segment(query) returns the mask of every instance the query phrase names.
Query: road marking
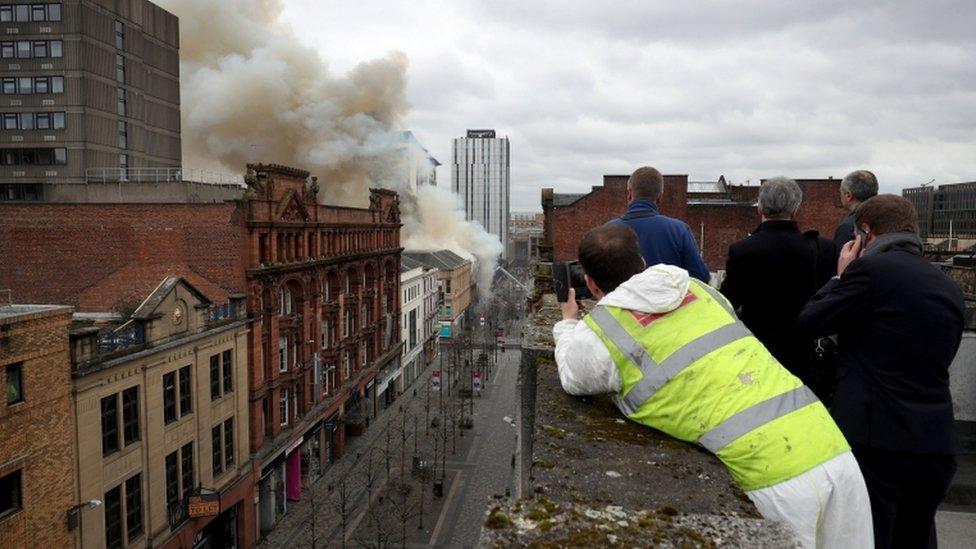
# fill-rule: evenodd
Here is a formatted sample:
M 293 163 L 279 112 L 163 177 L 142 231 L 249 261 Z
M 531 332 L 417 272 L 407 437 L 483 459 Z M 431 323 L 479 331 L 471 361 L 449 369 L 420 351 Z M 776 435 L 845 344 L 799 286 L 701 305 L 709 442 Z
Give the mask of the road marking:
M 451 508 L 450 503 L 456 491 L 459 484 L 460 471 L 456 470 L 452 471 L 454 477 L 452 481 L 450 489 L 447 496 L 444 501 L 441 512 L 432 534 L 429 544 L 432 545 L 436 545 L 436 541 L 444 524 L 444 521 L 448 512 Z

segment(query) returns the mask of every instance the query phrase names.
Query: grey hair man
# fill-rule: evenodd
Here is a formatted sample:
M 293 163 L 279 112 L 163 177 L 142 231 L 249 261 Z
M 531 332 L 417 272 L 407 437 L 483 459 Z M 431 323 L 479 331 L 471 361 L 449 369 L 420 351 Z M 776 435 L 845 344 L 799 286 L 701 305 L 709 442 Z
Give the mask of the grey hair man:
M 764 221 L 775 219 L 781 220 L 794 218 L 803 198 L 803 193 L 799 186 L 794 180 L 784 177 L 775 177 L 765 181 L 761 186 L 758 196 L 758 206 L 760 215 Z
M 872 172 L 865 170 L 858 170 L 848 174 L 840 183 L 840 197 L 841 205 L 849 212 L 836 229 L 834 236 L 834 241 L 838 251 L 848 242 L 854 239 L 854 220 L 853 213 L 858 205 L 878 194 L 878 182 L 876 177 Z
M 781 364 L 802 380 L 825 402 L 830 402 L 833 375 L 813 370 L 810 363 L 809 351 L 813 346 L 812 340 L 800 337 L 792 328 L 800 311 L 810 297 L 835 274 L 837 252 L 832 241 L 820 237 L 816 231 L 802 233 L 795 218 L 803 197 L 802 190 L 794 180 L 784 177 L 775 177 L 764 181 L 759 191 L 757 207 L 761 222 L 750 236 L 730 246 L 726 266 L 726 275 L 720 290 L 738 310 L 740 318 Z

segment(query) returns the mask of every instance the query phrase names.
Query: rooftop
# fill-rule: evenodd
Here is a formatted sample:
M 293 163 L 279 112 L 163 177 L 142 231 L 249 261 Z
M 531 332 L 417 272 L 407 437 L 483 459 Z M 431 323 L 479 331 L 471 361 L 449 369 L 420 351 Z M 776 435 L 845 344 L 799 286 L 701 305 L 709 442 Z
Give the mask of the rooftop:
M 49 313 L 55 313 L 68 312 L 72 311 L 72 307 L 61 305 L 18 304 L 0 304 L 0 324 L 6 324 L 27 319 L 27 317 L 34 317 L 45 316 Z
M 449 250 L 428 251 L 403 251 L 401 258 L 401 263 L 406 265 L 423 266 L 444 270 L 455 270 L 471 262 Z
M 747 497 L 734 483 L 721 462 L 710 453 L 623 418 L 608 395 L 576 398 L 562 391 L 553 357 L 552 327 L 560 315 L 553 295 L 542 295 L 538 312 L 531 316 L 524 327 L 519 382 L 521 404 L 517 408 L 516 492 L 511 500 L 503 500 L 489 511 L 484 536 L 486 544 L 545 546 L 659 545 L 690 546 L 729 545 L 787 547 L 796 545 L 786 526 L 763 520 Z

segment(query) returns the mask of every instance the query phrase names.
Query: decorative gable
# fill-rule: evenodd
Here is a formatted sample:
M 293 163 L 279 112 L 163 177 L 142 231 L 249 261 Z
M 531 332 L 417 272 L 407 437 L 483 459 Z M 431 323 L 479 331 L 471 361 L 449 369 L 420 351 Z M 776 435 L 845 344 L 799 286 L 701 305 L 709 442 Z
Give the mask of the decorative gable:
M 310 220 L 310 216 L 306 207 L 302 202 L 297 194 L 290 191 L 286 198 L 282 202 L 281 208 L 279 209 L 278 218 L 283 221 L 300 222 L 305 222 Z

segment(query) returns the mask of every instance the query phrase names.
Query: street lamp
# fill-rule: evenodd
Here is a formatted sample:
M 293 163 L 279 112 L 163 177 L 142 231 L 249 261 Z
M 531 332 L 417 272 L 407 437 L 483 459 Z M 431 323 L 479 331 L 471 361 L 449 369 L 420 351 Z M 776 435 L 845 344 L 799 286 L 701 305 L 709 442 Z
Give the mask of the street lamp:
M 94 509 L 102 504 L 102 501 L 97 499 L 93 499 L 86 502 L 75 505 L 68 509 L 67 514 L 68 528 L 69 532 L 75 530 L 79 525 L 80 511 L 85 510 L 90 510 Z

